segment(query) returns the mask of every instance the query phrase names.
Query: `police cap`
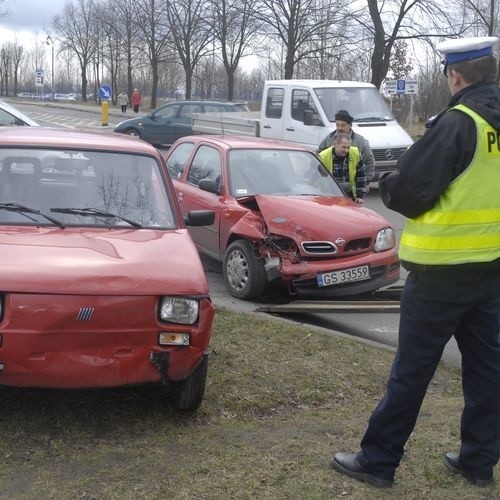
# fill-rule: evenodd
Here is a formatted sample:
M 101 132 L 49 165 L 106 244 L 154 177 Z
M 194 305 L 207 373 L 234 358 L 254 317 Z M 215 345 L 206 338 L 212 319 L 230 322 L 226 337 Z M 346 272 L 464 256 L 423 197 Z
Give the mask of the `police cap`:
M 437 51 L 441 53 L 444 57 L 444 64 L 448 65 L 475 59 L 493 54 L 493 45 L 498 41 L 498 37 L 473 37 L 471 38 L 452 39 L 439 43 L 436 47 Z

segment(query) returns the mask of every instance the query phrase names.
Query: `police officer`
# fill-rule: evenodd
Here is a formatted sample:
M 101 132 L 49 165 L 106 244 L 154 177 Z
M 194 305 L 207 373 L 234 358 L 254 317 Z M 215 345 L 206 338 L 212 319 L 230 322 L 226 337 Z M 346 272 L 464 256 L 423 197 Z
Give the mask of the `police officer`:
M 500 248 L 500 89 L 495 82 L 497 63 L 492 51 L 497 37 L 481 37 L 446 41 L 436 47 L 444 57 L 444 71 L 452 97 L 447 109 L 434 120 L 424 136 L 407 151 L 398 164 L 398 172 L 388 174 L 380 184 L 382 199 L 388 207 L 408 217 L 400 242 L 400 259 L 409 272 L 401 299 L 401 311 L 398 348 L 384 396 L 373 413 L 357 454 L 336 453 L 331 462 L 335 470 L 379 488 L 391 486 L 407 440 L 414 427 L 422 401 L 448 341 L 454 335 L 462 356 L 462 379 L 464 407 L 461 419 L 461 445 L 457 452 L 447 452 L 443 458 L 445 466 L 452 472 L 461 475 L 475 486 L 490 486 L 493 482 L 493 469 L 499 460 L 500 438 Z

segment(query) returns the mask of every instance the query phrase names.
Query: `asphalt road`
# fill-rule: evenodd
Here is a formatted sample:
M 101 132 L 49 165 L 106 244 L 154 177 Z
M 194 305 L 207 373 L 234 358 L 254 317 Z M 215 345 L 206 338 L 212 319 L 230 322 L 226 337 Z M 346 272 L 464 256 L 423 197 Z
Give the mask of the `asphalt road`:
M 290 320 L 327 329 L 335 334 L 351 336 L 366 342 L 372 342 L 394 349 L 397 345 L 399 314 L 389 313 L 336 313 L 296 314 L 280 315 Z M 42 125 L 65 128 L 80 128 L 99 131 L 105 133 L 112 133 L 113 126 L 124 119 L 136 116 L 131 110 L 124 114 L 118 109 L 109 107 L 107 125 L 102 125 L 102 108 L 96 104 L 60 103 L 38 103 L 31 101 L 10 100 L 14 105 L 37 121 Z M 270 295 L 261 302 L 246 302 L 233 298 L 227 294 L 222 275 L 221 264 L 209 258 L 202 258 L 213 300 L 217 305 L 245 312 L 253 312 L 264 303 L 275 302 L 285 302 L 290 299 L 283 290 L 272 290 Z M 398 241 L 404 226 L 405 218 L 399 214 L 387 209 L 380 200 L 376 183 L 372 187 L 367 199 L 366 206 L 385 216 L 391 223 L 397 233 Z M 443 362 L 450 366 L 459 367 L 461 357 L 453 338 L 448 345 L 443 356 Z M 403 270 L 399 284 L 403 285 L 407 273 Z

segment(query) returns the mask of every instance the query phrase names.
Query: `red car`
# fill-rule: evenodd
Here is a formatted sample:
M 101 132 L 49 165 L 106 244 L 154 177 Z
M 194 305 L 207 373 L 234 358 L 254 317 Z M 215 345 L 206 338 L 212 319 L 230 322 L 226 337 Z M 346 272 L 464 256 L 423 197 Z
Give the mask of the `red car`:
M 189 212 L 182 218 L 162 156 L 149 144 L 126 137 L 27 127 L 0 129 L 0 385 L 55 388 L 96 388 L 151 383 L 167 384 L 174 406 L 181 410 L 195 410 L 200 404 L 204 394 L 214 307 L 209 296 L 207 284 L 198 253 L 184 225 L 212 224 L 214 212 Z
M 269 281 L 283 279 L 291 293 L 307 297 L 338 297 L 366 293 L 396 282 L 399 278 L 399 261 L 397 256 L 395 233 L 386 219 L 369 209 L 355 204 L 343 191 L 313 153 L 302 147 L 283 142 L 254 138 L 219 136 L 192 136 L 179 139 L 165 155 L 168 170 L 172 178 L 182 212 L 186 214 L 192 209 L 210 209 L 216 212 L 214 225 L 189 229 L 199 250 L 223 262 L 224 279 L 230 293 L 237 298 L 250 299 L 260 296 Z

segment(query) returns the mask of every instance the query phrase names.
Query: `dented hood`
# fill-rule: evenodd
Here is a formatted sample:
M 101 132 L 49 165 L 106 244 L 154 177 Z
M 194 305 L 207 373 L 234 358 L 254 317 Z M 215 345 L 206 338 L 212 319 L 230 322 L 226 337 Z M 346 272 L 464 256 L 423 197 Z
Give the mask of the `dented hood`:
M 0 280 L 3 292 L 108 295 L 127 295 L 208 294 L 208 289 L 203 270 L 195 247 L 185 229 L 170 231 L 148 230 L 120 230 L 68 228 L 64 229 L 57 228 L 15 227 L 8 228 L 4 226 L 0 235 Z
M 379 230 L 390 226 L 389 222 L 382 216 L 367 208 L 354 204 L 344 197 L 318 196 L 284 196 L 256 195 L 255 199 L 259 209 L 270 232 L 278 235 L 292 237 L 296 242 L 309 241 L 334 241 L 339 237 L 348 240 L 366 237 L 375 237 Z

